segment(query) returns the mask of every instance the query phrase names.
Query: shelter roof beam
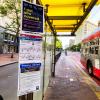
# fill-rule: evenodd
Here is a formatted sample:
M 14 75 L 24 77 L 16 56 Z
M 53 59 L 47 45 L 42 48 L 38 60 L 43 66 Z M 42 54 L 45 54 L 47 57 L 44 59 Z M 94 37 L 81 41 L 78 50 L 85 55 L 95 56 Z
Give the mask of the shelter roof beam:
M 81 16 L 48 16 L 49 18 L 49 20 L 79 20 L 83 17 Z

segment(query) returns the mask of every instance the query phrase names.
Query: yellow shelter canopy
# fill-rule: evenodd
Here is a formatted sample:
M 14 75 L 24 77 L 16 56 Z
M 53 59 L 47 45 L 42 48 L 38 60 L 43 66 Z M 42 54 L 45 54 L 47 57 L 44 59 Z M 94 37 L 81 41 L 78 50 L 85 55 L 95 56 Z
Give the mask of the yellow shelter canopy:
M 55 31 L 56 29 L 56 32 L 71 32 L 73 36 L 74 34 L 77 30 L 84 20 L 88 15 L 89 13 L 96 3 L 100 2 L 100 0 L 38 0 L 39 3 L 42 4 L 46 9 L 47 7 L 46 11 L 47 9 L 46 15 L 49 17 L 46 19 L 53 23 L 49 24 L 54 28 Z

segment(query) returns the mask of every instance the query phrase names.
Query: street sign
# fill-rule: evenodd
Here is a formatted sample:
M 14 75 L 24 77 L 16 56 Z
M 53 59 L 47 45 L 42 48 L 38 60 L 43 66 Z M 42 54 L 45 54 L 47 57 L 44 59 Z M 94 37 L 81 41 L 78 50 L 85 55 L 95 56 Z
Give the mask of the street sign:
M 22 31 L 34 32 L 39 33 L 43 33 L 44 29 L 43 30 L 43 25 L 44 21 L 43 23 L 44 15 L 44 11 L 42 6 L 27 2 L 28 1 L 22 1 Z
M 31 35 L 27 34 L 29 35 L 25 34 L 21 34 L 20 37 L 20 41 L 19 56 L 19 67 L 18 82 L 18 96 L 24 95 L 26 94 L 40 90 L 41 79 L 40 75 L 41 77 L 40 73 L 42 64 L 42 36 Z

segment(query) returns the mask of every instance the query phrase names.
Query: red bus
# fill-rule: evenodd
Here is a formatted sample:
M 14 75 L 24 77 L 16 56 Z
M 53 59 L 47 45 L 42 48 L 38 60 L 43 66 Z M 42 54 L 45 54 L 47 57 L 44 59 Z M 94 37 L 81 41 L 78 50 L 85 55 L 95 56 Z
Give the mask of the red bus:
M 87 70 L 90 75 L 94 75 L 100 79 L 100 29 L 99 29 L 96 31 L 95 32 L 84 39 L 82 40 L 81 51 L 81 63 L 85 66 Z

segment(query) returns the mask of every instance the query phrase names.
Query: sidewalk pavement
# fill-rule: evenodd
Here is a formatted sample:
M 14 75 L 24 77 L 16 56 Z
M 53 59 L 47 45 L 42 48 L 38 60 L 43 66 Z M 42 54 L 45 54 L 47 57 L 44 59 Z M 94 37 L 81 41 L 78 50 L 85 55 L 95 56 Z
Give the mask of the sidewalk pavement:
M 49 85 L 47 89 L 47 91 L 44 97 L 44 100 L 98 100 L 98 99 L 95 93 L 94 92 L 87 83 L 86 80 L 91 81 L 89 80 L 88 80 L 88 76 L 84 76 L 84 74 L 79 70 L 77 66 L 78 66 L 77 61 L 73 60 L 72 56 L 68 55 L 69 56 L 65 56 L 63 53 L 60 58 L 56 64 L 56 74 L 55 78 L 51 78 Z M 92 81 L 91 84 L 93 84 Z
M 11 58 L 11 54 L 0 54 L 0 67 L 11 64 L 19 62 L 18 61 L 18 54 L 15 53 L 13 58 Z

